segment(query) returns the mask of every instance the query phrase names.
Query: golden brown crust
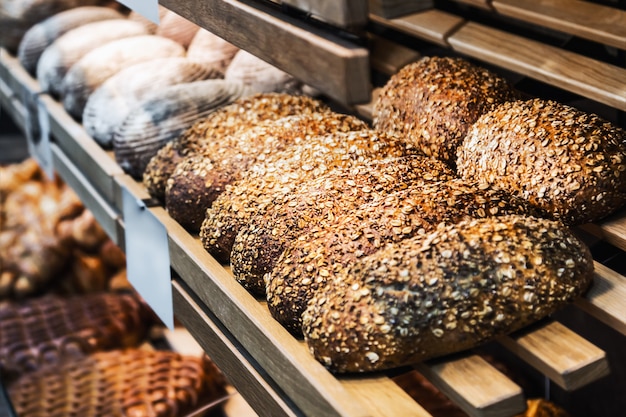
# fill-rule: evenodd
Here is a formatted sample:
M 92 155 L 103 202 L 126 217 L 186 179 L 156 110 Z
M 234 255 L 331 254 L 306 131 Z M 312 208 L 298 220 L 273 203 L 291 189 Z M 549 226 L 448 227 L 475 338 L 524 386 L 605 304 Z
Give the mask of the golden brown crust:
M 503 102 L 516 99 L 517 95 L 504 78 L 460 58 L 440 57 L 425 57 L 420 60 L 404 67 L 389 79 L 375 102 L 374 115 L 374 127 L 380 131 L 404 137 L 426 155 L 440 159 L 454 167 L 456 157 L 456 147 L 460 144 L 469 128 L 482 114 Z
M 474 347 L 497 336 L 511 332 L 542 318 L 578 297 L 589 287 L 593 278 L 593 262 L 589 249 L 559 222 L 516 215 L 467 220 L 454 224 L 440 226 L 432 233 L 421 235 L 390 245 L 357 263 L 314 296 L 303 316 L 303 329 L 306 341 L 313 355 L 333 372 L 363 372 L 390 368 L 421 361 Z
M 460 176 L 468 179 L 492 183 L 499 187 L 525 199 L 566 224 L 579 224 L 589 222 L 605 216 L 623 205 L 626 200 L 626 132 L 595 116 L 552 101 L 535 99 L 506 103 L 481 117 L 470 130 L 458 151 L 457 168 Z
M 569 417 L 569 414 L 562 408 L 553 402 L 544 399 L 538 398 L 532 399 L 527 399 L 527 410 L 523 413 L 515 417 Z

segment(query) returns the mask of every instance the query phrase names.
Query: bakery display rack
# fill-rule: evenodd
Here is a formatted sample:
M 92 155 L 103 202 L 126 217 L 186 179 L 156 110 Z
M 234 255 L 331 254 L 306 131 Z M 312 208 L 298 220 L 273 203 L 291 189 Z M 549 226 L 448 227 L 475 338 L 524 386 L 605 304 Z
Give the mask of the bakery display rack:
M 564 1 L 541 2 L 473 1 L 436 2 L 374 1 L 280 1 L 188 0 L 180 2 L 161 0 L 161 4 L 297 77 L 365 119 L 371 119 L 371 104 L 377 89 L 371 73 L 389 75 L 421 55 L 417 44 L 461 54 L 512 73 L 593 101 L 622 125 L 626 108 L 626 12 L 621 8 L 580 1 L 582 9 L 569 9 Z M 216 262 L 203 248 L 197 236 L 189 234 L 158 205 L 148 208 L 166 228 L 173 278 L 174 316 L 183 324 L 260 416 L 427 416 L 431 415 L 392 379 L 410 368 L 372 374 L 341 376 L 332 375 L 310 355 L 303 341 L 295 339 L 271 317 L 263 301 L 254 298 L 232 278 L 229 268 Z M 46 94 L 8 51 L 0 50 L 0 104 L 22 130 L 30 129 L 33 108 L 39 107 L 50 128 L 50 145 L 55 170 L 76 192 L 114 242 L 125 245 L 122 193 L 126 190 L 139 200 L 150 201 L 145 187 L 124 173 L 110 152 L 104 151 L 64 109 L 61 104 Z M 493 342 L 498 349 L 505 350 L 567 392 L 580 389 L 615 372 L 604 350 L 555 319 L 546 321 Z M 414 366 L 470 416 L 514 416 L 526 408 L 523 389 L 477 352 L 471 351 Z M 597 260 L 594 287 L 575 305 L 575 309 L 606 324 L 614 332 L 626 336 L 626 277 Z M 503 18 L 546 31 L 558 40 L 576 36 L 605 46 L 621 66 L 486 25 Z M 626 251 L 626 214 L 618 213 L 610 219 L 584 227 L 584 233 Z M 605 24 L 609 8 L 612 24 Z

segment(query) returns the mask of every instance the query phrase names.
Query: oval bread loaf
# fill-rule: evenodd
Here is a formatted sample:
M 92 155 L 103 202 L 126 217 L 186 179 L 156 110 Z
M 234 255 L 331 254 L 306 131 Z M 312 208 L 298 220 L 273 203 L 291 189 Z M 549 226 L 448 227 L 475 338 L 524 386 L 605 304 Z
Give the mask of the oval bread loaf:
M 456 158 L 456 147 L 460 144 L 469 128 L 479 116 L 502 102 L 513 100 L 518 97 L 505 79 L 483 68 L 476 66 L 461 58 L 439 57 L 426 57 L 404 67 L 390 78 L 377 97 L 374 108 L 374 127 L 382 132 L 399 135 L 407 138 L 415 147 L 426 155 L 440 159 L 454 166 Z
M 432 233 L 415 237 L 387 247 L 361 260 L 314 296 L 303 316 L 303 329 L 306 343 L 316 359 L 334 372 L 358 372 L 380 370 L 414 363 L 474 347 L 495 337 L 515 331 L 556 311 L 583 294 L 593 280 L 593 261 L 589 250 L 581 241 L 559 222 L 525 216 L 512 215 L 469 220 L 441 226 Z
M 187 58 L 191 60 L 200 62 L 223 75 L 237 53 L 239 48 L 202 27 L 195 35 L 190 44 L 187 50 Z
M 253 216 L 248 223 L 243 226 L 235 238 L 230 257 L 231 267 L 235 279 L 254 295 L 265 296 L 264 275 L 271 272 L 284 249 L 300 236 L 310 230 L 325 227 L 332 227 L 340 217 L 351 212 L 364 203 L 382 198 L 389 193 L 409 187 L 415 183 L 454 179 L 455 175 L 447 165 L 437 159 L 414 155 L 405 157 L 384 159 L 350 167 L 339 168 L 312 180 L 306 181 L 291 193 L 283 194 L 269 202 L 263 214 Z
M 123 69 L 135 64 L 148 61 L 154 59 L 170 57 L 184 57 L 185 49 L 179 44 L 170 39 L 155 35 L 140 35 L 112 41 L 92 50 L 85 55 L 69 69 L 62 82 L 61 93 L 64 108 L 75 118 L 80 120 L 89 95 L 110 77 L 114 75 Z
M 602 218 L 626 203 L 626 132 L 595 115 L 583 112 L 566 105 L 540 99 L 506 103 L 481 117 L 470 130 L 459 149 L 457 163 L 459 175 L 467 179 L 491 183 L 529 201 L 555 218 L 569 225 L 581 224 Z
M 186 49 L 187 49 L 198 30 L 201 28 L 196 24 L 176 13 L 170 10 L 165 8 L 165 11 L 160 13 L 160 22 L 156 29 L 155 34 L 161 36 L 171 39 L 180 44 Z
M 302 84 L 291 75 L 264 61 L 250 53 L 244 50 L 239 50 L 235 55 L 226 69 L 224 77 L 225 79 L 238 81 L 250 86 L 259 93 L 270 92 L 279 92 L 293 94 L 298 94 L 302 92 Z

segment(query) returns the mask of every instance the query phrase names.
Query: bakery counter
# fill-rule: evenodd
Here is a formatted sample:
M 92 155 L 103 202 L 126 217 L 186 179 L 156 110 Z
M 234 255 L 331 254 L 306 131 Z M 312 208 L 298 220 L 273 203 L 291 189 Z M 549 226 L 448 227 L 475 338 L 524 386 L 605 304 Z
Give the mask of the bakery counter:
M 197 236 L 189 233 L 170 217 L 162 206 L 148 208 L 166 229 L 171 265 L 175 273 L 172 283 L 174 316 L 184 324 L 259 415 L 393 416 L 404 415 L 429 416 L 428 412 L 395 382 L 395 377 L 412 369 L 402 369 L 372 374 L 337 376 L 330 373 L 310 355 L 304 342 L 293 337 L 271 317 L 264 302 L 253 297 L 234 280 L 228 267 L 220 264 L 205 251 Z M 91 140 L 82 127 L 67 115 L 60 104 L 48 96 L 39 94 L 38 105 L 44 109 L 50 124 L 51 147 L 55 169 L 78 194 L 115 242 L 122 245 L 125 239 L 121 193 L 124 188 L 140 201 L 149 196 L 143 186 L 121 171 L 112 154 L 101 149 Z M 495 341 L 495 348 L 512 354 L 563 389 L 571 391 L 594 383 L 608 374 L 611 367 L 604 350 L 557 321 L 545 320 L 537 325 Z M 524 390 L 478 352 L 469 352 L 419 364 L 414 367 L 470 416 L 513 416 L 525 409 Z M 626 335 L 626 310 L 623 304 L 626 297 L 626 277 L 596 261 L 595 284 L 589 293 L 576 304 L 576 308 L 604 322 L 616 331 Z M 25 112 L 19 92 L 26 88 L 36 91 L 36 82 L 21 69 L 13 57 L 2 50 L 1 75 L 2 107 L 24 128 Z M 617 240 L 626 241 L 626 216 L 593 226 L 600 233 L 610 233 Z

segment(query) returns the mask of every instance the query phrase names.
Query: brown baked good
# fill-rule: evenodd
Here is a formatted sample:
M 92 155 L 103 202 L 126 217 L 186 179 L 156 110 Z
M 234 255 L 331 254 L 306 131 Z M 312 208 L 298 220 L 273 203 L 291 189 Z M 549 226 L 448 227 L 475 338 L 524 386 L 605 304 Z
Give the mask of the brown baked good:
M 519 98 L 504 78 L 461 58 L 441 57 L 433 57 L 423 58 L 404 67 L 391 77 L 378 96 L 374 106 L 374 127 L 383 132 L 404 137 L 426 155 L 438 158 L 454 166 L 456 155 L 456 147 L 460 144 L 469 128 L 482 114 L 503 102 Z
M 4 373 L 20 373 L 33 371 L 48 363 L 57 363 L 67 358 L 74 358 L 98 351 L 137 346 L 144 341 L 150 326 L 156 323 L 154 314 L 136 294 L 95 293 L 86 295 L 67 297 L 49 295 L 20 302 L 4 302 L 0 304 L 0 367 Z
M 433 232 L 401 241 L 360 260 L 314 296 L 303 316 L 303 329 L 306 342 L 314 357 L 333 372 L 359 372 L 386 369 L 421 361 L 474 347 L 497 336 L 517 330 L 552 313 L 583 294 L 593 280 L 593 262 L 589 249 L 558 221 L 515 215 L 466 220 L 454 224 L 442 225 Z
M 549 213 L 555 218 L 569 225 L 586 223 L 604 217 L 623 205 L 626 200 L 626 132 L 595 115 L 577 110 L 572 107 L 552 101 L 534 99 L 503 104 L 480 118 L 474 125 L 458 150 L 457 172 L 464 178 L 491 183 L 525 199 Z
M 532 399 L 527 399 L 527 408 L 525 412 L 514 417 L 569 417 L 570 415 L 561 407 L 551 401 L 540 398 L 534 398 Z
M 364 164 L 337 169 L 303 184 L 292 192 L 280 195 L 268 204 L 263 213 L 252 217 L 248 223 L 241 228 L 234 241 L 230 257 L 231 266 L 234 277 L 249 291 L 256 295 L 265 296 L 265 285 L 262 277 L 271 271 L 283 250 L 292 241 L 312 228 L 331 227 L 340 216 L 344 216 L 354 210 L 365 202 L 382 199 L 391 192 L 407 188 L 415 183 L 448 180 L 455 177 L 454 172 L 439 160 L 416 155 L 372 161 Z
M 301 334 L 301 316 L 309 300 L 322 288 L 344 270 L 359 260 L 379 250 L 389 243 L 397 243 L 414 236 L 425 235 L 433 231 L 441 223 L 455 223 L 468 217 L 477 218 L 509 214 L 529 214 L 529 208 L 524 200 L 512 198 L 508 193 L 467 182 L 461 179 L 454 179 L 446 182 L 416 183 L 404 190 L 391 193 L 384 197 L 365 204 L 341 216 L 329 227 L 322 223 L 311 227 L 308 232 L 300 236 L 287 247 L 275 264 L 274 268 L 265 277 L 268 307 L 273 317 L 296 336 Z
M 268 156 L 285 149 L 294 143 L 305 141 L 315 136 L 368 129 L 368 125 L 356 117 L 332 112 L 312 113 L 289 116 L 275 120 L 263 121 L 257 126 L 240 133 L 206 141 L 202 153 L 183 159 L 177 166 L 167 181 L 165 197 L 166 208 L 171 216 L 188 230 L 195 233 L 199 231 L 207 209 L 227 185 L 241 178 L 245 171 L 253 164 L 263 160 Z
M 267 156 L 264 161 L 251 167 L 243 178 L 229 186 L 213 203 L 207 212 L 201 227 L 200 235 L 204 248 L 219 261 L 224 263 L 228 262 L 234 239 L 241 227 L 247 223 L 251 217 L 264 212 L 266 206 L 280 196 L 299 188 L 304 181 L 320 176 L 336 167 L 357 165 L 369 160 L 408 155 L 412 152 L 401 140 L 383 135 L 371 130 L 363 130 L 352 132 L 340 132 L 330 135 L 314 137 L 300 143 L 294 144 L 287 149 Z
M 188 415 L 201 407 L 226 396 L 226 384 L 224 378 L 214 365 L 205 358 L 181 355 L 174 352 L 130 349 L 95 353 L 89 356 L 54 366 L 48 366 L 32 373 L 26 374 L 8 385 L 8 394 L 18 415 L 22 417 L 40 417 L 59 416 L 104 417 L 120 416 L 137 417 L 175 417 Z
M 243 131 L 265 120 L 274 120 L 291 115 L 318 112 L 329 110 L 327 106 L 319 101 L 306 96 L 297 96 L 279 93 L 265 93 L 243 98 L 214 112 L 207 117 L 196 122 L 178 138 L 162 147 L 148 164 L 143 175 L 143 183 L 152 197 L 165 202 L 165 195 L 166 181 L 173 172 L 176 166 L 184 157 L 201 152 L 205 142 L 211 142 L 217 139 Z

